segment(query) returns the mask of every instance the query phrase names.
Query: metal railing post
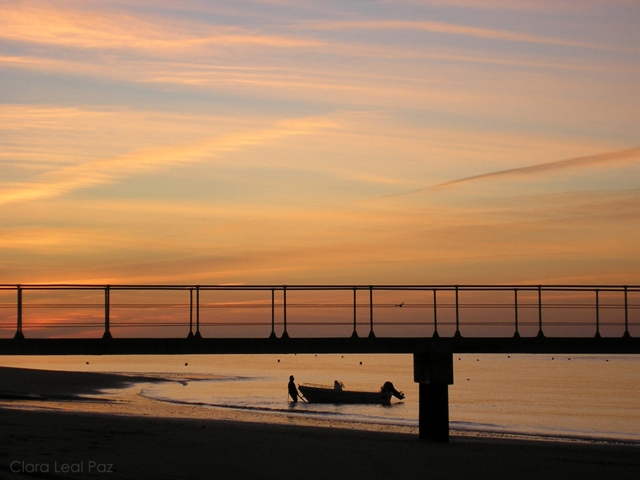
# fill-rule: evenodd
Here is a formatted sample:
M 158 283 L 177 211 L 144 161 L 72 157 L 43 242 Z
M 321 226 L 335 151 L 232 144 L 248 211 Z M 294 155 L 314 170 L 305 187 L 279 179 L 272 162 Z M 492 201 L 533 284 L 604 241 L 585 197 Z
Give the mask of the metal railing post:
M 357 329 L 357 290 L 355 286 L 353 289 L 353 332 L 351 336 L 351 338 L 358 338 Z
M 599 329 L 600 325 L 599 316 L 599 290 L 597 289 L 595 290 L 596 310 L 596 329 L 595 338 L 601 338 L 601 335 Z
M 196 285 L 196 331 L 194 335 L 195 338 L 198 339 L 202 338 L 202 336 L 199 329 L 200 325 L 200 286 Z
M 455 301 L 456 331 L 454 335 L 455 338 L 459 338 L 462 336 L 460 332 L 459 325 L 459 286 L 455 285 Z
M 369 286 L 370 300 L 370 331 L 368 337 L 369 338 L 375 338 L 374 328 L 373 313 L 373 286 Z
M 105 299 L 104 304 L 105 310 L 104 333 L 102 338 L 107 340 L 112 338 L 110 331 L 110 285 L 106 285 L 104 291 L 105 289 Z
M 281 337 L 281 338 L 286 339 L 290 338 L 287 331 L 287 310 L 286 295 L 286 291 L 287 287 L 283 285 L 283 333 Z
M 193 331 L 193 288 L 190 288 L 189 291 L 190 295 L 189 312 L 189 332 L 187 338 L 191 340 L 194 336 Z
M 544 338 L 544 334 L 542 328 L 542 299 L 541 294 L 542 288 L 539 284 L 538 289 L 538 303 L 539 323 L 538 321 L 539 327 L 539 331 L 537 335 L 538 338 Z
M 628 312 L 628 286 L 624 286 L 624 299 L 625 321 L 625 331 L 623 337 L 624 338 L 631 338 L 630 331 L 629 333 Z
M 22 329 L 22 287 L 19 285 L 17 285 L 17 309 L 16 332 L 14 336 L 14 340 L 24 340 L 24 335 Z
M 437 294 L 436 296 L 437 289 L 433 288 L 433 304 L 434 326 L 434 330 L 433 337 L 435 338 L 439 338 L 437 322 Z
M 514 289 L 514 303 L 515 323 L 515 327 L 514 338 L 520 338 L 519 330 L 518 317 L 518 288 Z
M 275 289 L 272 288 L 271 291 L 271 333 L 269 337 L 270 338 L 272 339 L 277 338 L 275 331 Z

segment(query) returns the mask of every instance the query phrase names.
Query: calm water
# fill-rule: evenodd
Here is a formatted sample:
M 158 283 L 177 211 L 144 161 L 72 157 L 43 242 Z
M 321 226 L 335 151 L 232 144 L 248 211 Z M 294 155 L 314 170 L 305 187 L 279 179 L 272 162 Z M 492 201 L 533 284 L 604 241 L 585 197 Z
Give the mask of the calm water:
M 174 381 L 141 385 L 141 395 L 158 401 L 230 408 L 242 411 L 274 413 L 284 417 L 302 415 L 324 421 L 340 420 L 365 424 L 418 427 L 418 389 L 413 380 L 412 355 L 300 355 L 186 356 L 0 357 L 0 365 L 63 370 L 160 374 Z M 455 384 L 449 388 L 451 429 L 500 434 L 514 434 L 640 441 L 640 356 L 482 355 L 456 355 L 454 359 Z M 286 386 L 289 375 L 294 375 L 297 383 L 331 384 L 339 379 L 351 390 L 378 390 L 387 379 L 406 394 L 405 401 L 398 402 L 394 399 L 391 406 L 292 404 L 288 403 Z

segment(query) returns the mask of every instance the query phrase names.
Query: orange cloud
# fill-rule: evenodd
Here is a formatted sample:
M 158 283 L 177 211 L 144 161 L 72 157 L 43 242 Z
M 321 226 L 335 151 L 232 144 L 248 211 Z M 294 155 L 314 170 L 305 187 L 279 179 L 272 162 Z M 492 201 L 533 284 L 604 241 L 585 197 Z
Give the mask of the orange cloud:
M 640 147 L 582 157 L 568 159 L 505 170 L 483 174 L 442 183 L 428 188 L 439 188 L 457 185 L 474 181 L 496 178 L 497 177 L 519 177 L 547 173 L 575 168 L 603 166 L 621 162 L 630 161 L 636 162 L 640 160 Z
M 331 30 L 336 29 L 395 30 L 413 30 L 464 36 L 492 40 L 553 45 L 586 48 L 599 48 L 603 47 L 590 44 L 558 38 L 548 37 L 503 30 L 499 30 L 428 21 L 409 21 L 386 20 L 382 21 L 341 21 L 311 24 L 312 28 Z
M 49 272 L 39 281 L 224 283 L 229 281 L 290 283 L 310 281 L 379 282 L 431 283 L 459 280 L 459 268 L 464 267 L 464 278 L 470 281 L 524 281 L 540 274 L 538 264 L 577 261 L 576 266 L 562 269 L 564 275 L 596 275 L 599 269 L 610 275 L 601 259 L 623 260 L 632 271 L 638 259 L 634 241 L 638 233 L 637 215 L 640 196 L 635 192 L 590 192 L 577 194 L 541 195 L 470 204 L 456 200 L 452 204 L 345 202 L 325 207 L 300 205 L 284 201 L 276 207 L 250 199 L 243 203 L 224 204 L 182 201 L 89 200 L 80 203 L 64 198 L 39 203 L 38 215 L 30 214 L 33 222 L 73 209 L 73 226 L 52 228 L 6 229 L 0 237 L 0 247 L 12 253 L 4 266 L 7 278 L 14 269 L 16 278 L 32 278 L 32 272 Z M 33 206 L 21 205 L 2 214 L 19 218 Z M 37 263 L 16 260 L 31 252 L 39 254 Z M 25 237 L 51 240 L 19 243 Z
M 393 0 L 393 3 L 425 5 L 430 5 L 444 7 L 500 10 L 513 11 L 546 11 L 550 12 L 563 11 L 574 11 L 583 9 L 593 5 L 594 3 L 598 6 L 602 4 L 601 0 L 584 0 L 580 2 L 576 2 L 569 0 L 520 0 L 516 1 L 510 0 Z M 606 5 L 633 5 L 633 0 L 609 0 Z M 388 0 L 384 3 L 389 3 Z
M 253 45 L 274 48 L 285 48 L 316 47 L 323 43 L 317 40 L 304 39 L 274 35 L 264 35 L 239 27 L 218 25 L 214 27 L 193 22 L 137 17 L 130 14 L 107 11 L 76 10 L 50 7 L 45 4 L 39 6 L 25 5 L 4 5 L 1 10 L 0 21 L 0 38 L 13 41 L 87 49 L 118 49 L 143 51 L 148 54 L 164 55 L 169 52 L 201 51 L 205 48 L 236 45 Z
M 215 138 L 185 145 L 155 147 L 138 150 L 112 158 L 87 161 L 43 173 L 37 182 L 17 182 L 3 185 L 0 195 L 0 205 L 9 203 L 53 197 L 79 189 L 112 182 L 131 175 L 152 171 L 180 164 L 197 162 L 228 152 L 248 147 L 262 145 L 287 137 L 312 134 L 338 126 L 335 121 L 321 118 L 305 118 L 277 122 L 272 128 L 263 130 L 233 133 L 219 138 Z

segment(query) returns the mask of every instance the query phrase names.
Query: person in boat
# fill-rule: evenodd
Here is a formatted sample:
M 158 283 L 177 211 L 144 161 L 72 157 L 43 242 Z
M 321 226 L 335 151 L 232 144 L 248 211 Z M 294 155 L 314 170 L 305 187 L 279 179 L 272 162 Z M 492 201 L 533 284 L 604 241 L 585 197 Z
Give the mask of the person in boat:
M 401 400 L 405 398 L 405 395 L 401 392 L 395 389 L 394 385 L 390 381 L 386 381 L 381 388 L 380 392 L 385 392 L 392 393 L 392 395 Z
M 338 381 L 339 380 L 334 380 L 334 390 L 337 391 L 342 391 L 344 387 L 344 385 L 343 383 Z
M 294 376 L 292 375 L 289 377 L 288 390 L 289 395 L 292 399 L 293 403 L 297 403 L 299 395 L 299 393 L 296 386 L 294 382 Z

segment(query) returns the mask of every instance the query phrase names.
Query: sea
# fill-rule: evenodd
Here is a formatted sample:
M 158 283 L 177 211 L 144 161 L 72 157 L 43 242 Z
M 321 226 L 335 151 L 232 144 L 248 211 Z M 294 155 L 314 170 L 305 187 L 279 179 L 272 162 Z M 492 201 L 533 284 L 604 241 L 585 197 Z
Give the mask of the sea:
M 354 428 L 416 432 L 418 425 L 418 386 L 413 380 L 413 359 L 411 355 L 381 355 L 289 354 L 285 355 L 217 355 L 0 357 L 0 366 L 57 370 L 151 375 L 167 381 L 136 384 L 136 395 L 166 404 L 195 405 L 212 412 L 217 408 L 237 412 L 241 421 L 243 412 L 272 415 L 275 422 L 287 423 L 291 418 L 310 418 L 320 425 L 339 424 Z M 519 437 L 575 441 L 640 444 L 640 355 L 454 355 L 454 384 L 449 387 L 450 425 L 453 434 Z M 291 374 L 297 384 L 309 383 L 332 386 L 335 380 L 342 382 L 347 390 L 378 391 L 384 382 L 389 381 L 406 396 L 403 401 L 392 399 L 391 405 L 325 405 L 290 401 L 286 387 Z

